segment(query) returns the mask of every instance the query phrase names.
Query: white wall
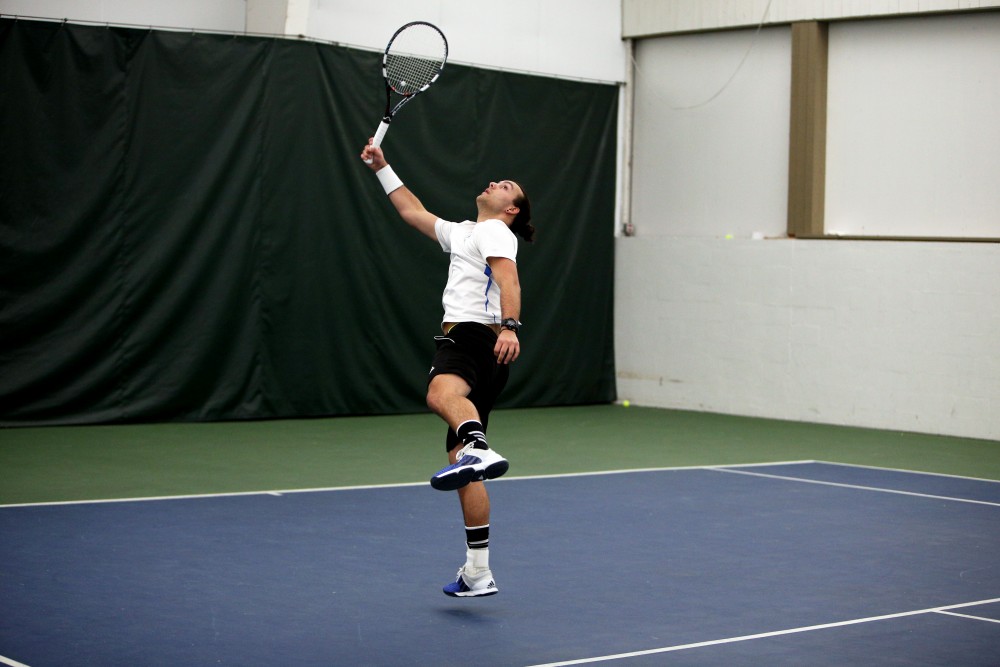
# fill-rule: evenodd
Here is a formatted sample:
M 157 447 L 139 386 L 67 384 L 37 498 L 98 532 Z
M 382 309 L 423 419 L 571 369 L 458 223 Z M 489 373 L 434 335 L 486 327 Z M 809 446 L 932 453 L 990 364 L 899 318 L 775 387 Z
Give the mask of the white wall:
M 1000 249 L 997 245 L 850 241 L 765 241 L 642 235 L 618 240 L 616 250 L 615 325 L 619 396 L 639 405 L 1000 439 Z
M 125 24 L 211 31 L 244 32 L 246 24 L 246 0 L 171 0 L 167 3 L 154 0 L 0 0 L 0 14 L 9 14 L 21 16 L 117 24 Z
M 624 81 L 626 54 L 621 38 L 621 0 L 507 0 L 501 3 L 484 0 L 383 0 L 379 2 L 359 2 L 355 0 L 289 0 L 290 21 L 305 30 L 289 30 L 290 33 L 301 32 L 311 37 L 382 50 L 397 27 L 412 20 L 427 20 L 439 26 L 449 39 L 450 59 L 456 62 L 557 76 L 617 82 Z
M 832 24 L 829 33 L 829 55 L 826 226 L 828 232 L 868 236 L 947 236 L 1000 239 L 1000 12 L 940 17 L 925 17 Z
M 916 14 L 971 12 L 1000 7 L 999 0 L 622 0 L 623 12 L 623 35 L 630 38 L 756 26 L 763 21 L 765 25 L 786 24 L 796 21 L 858 19 L 885 16 L 902 16 Z
M 787 184 L 789 108 L 786 27 L 765 27 L 738 74 L 715 100 L 691 110 L 678 108 L 698 99 L 739 66 L 754 29 L 686 34 L 640 40 L 637 51 L 632 219 L 637 236 L 616 239 L 616 356 L 619 397 L 643 405 L 1000 439 L 1000 243 L 751 240 L 753 230 L 784 237 Z M 873 212 L 879 224 L 911 222 L 936 200 L 950 202 L 975 193 L 978 202 L 998 195 L 996 157 L 1000 152 L 993 104 L 967 118 L 957 113 L 949 127 L 927 138 L 908 123 L 882 124 L 874 137 L 859 116 L 848 131 L 837 114 L 861 104 L 883 122 L 896 100 L 898 78 L 881 69 L 883 84 L 866 86 L 867 95 L 832 100 L 827 176 L 850 181 L 853 173 L 863 175 L 853 189 L 831 188 L 828 212 L 840 222 L 846 206 Z M 1000 80 L 1000 63 L 990 58 L 955 59 L 936 44 L 927 61 L 927 43 L 912 34 L 958 35 L 953 44 L 969 44 L 981 21 L 995 20 L 995 14 L 924 18 L 919 30 L 896 32 L 915 19 L 835 24 L 831 29 L 831 98 L 855 83 L 839 80 L 857 28 L 873 59 L 892 52 L 892 60 L 946 68 L 925 81 L 973 80 L 988 88 Z M 893 173 L 878 173 L 887 162 L 899 169 L 951 169 L 939 178 L 879 188 Z M 973 160 L 954 160 L 955 142 L 938 142 L 950 133 L 969 137 Z M 932 102 L 941 108 L 961 108 L 969 100 L 953 87 Z M 904 149 L 908 141 L 922 147 L 919 166 Z M 890 203 L 872 207 L 872 193 L 891 193 Z M 971 213 L 959 205 L 951 209 L 966 219 Z M 1000 207 L 991 207 L 986 214 L 996 220 Z M 979 189 L 972 194 L 962 189 L 971 182 Z M 918 82 L 915 69 L 902 68 Z M 951 237 L 952 227 L 938 230 Z
M 768 236 L 785 236 L 788 187 L 788 118 L 790 93 L 790 29 L 786 26 L 755 31 L 745 30 L 640 41 L 636 47 L 633 174 L 632 179 L 632 220 L 641 234 L 721 238 L 727 234 L 749 238 L 755 231 Z M 737 77 L 731 80 L 734 71 L 749 50 Z

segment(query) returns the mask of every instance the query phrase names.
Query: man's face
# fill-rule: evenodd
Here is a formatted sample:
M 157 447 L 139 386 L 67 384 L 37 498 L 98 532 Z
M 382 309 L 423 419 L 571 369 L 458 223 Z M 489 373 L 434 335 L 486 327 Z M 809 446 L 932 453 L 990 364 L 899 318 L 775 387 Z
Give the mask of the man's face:
M 489 186 L 477 197 L 477 204 L 491 212 L 499 213 L 506 212 L 512 207 L 517 208 L 514 203 L 514 199 L 522 194 L 520 188 L 515 182 L 507 180 L 496 182 L 490 182 Z

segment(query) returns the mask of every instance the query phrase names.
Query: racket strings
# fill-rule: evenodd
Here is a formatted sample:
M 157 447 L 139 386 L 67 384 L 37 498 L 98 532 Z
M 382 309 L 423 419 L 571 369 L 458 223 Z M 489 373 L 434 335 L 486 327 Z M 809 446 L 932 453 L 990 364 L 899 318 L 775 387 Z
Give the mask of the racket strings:
M 385 72 L 387 81 L 394 91 L 402 95 L 409 95 L 417 92 L 434 80 L 440 72 L 444 60 L 403 54 L 386 53 Z
M 440 73 L 447 57 L 447 43 L 444 37 L 436 27 L 422 22 L 413 22 L 396 33 L 386 51 L 384 61 L 384 73 L 388 84 L 396 93 L 407 96 L 417 93 L 434 81 Z

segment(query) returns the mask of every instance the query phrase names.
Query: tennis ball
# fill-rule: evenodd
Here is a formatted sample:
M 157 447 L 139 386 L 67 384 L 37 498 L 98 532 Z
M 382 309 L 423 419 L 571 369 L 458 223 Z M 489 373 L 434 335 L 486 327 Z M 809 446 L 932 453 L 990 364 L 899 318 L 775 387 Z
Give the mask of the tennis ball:
M 725 237 L 726 240 L 731 240 L 734 238 L 733 234 L 726 234 Z
M 622 403 L 623 407 L 627 407 L 626 408 L 630 406 L 630 401 L 628 400 L 624 400 Z

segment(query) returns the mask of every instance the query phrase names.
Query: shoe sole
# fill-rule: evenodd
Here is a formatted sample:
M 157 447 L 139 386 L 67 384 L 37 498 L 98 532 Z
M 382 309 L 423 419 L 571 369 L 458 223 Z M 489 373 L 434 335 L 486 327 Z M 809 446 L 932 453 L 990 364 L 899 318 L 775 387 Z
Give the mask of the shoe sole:
M 442 491 L 452 491 L 460 489 L 474 481 L 489 480 L 495 479 L 505 474 L 509 468 L 509 461 L 504 460 L 493 463 L 481 472 L 469 467 L 443 477 L 432 477 L 430 483 L 434 489 Z
M 445 591 L 445 594 L 451 597 L 483 597 L 497 594 L 500 591 L 495 587 L 482 592 L 473 592 L 473 591 L 454 593 Z

